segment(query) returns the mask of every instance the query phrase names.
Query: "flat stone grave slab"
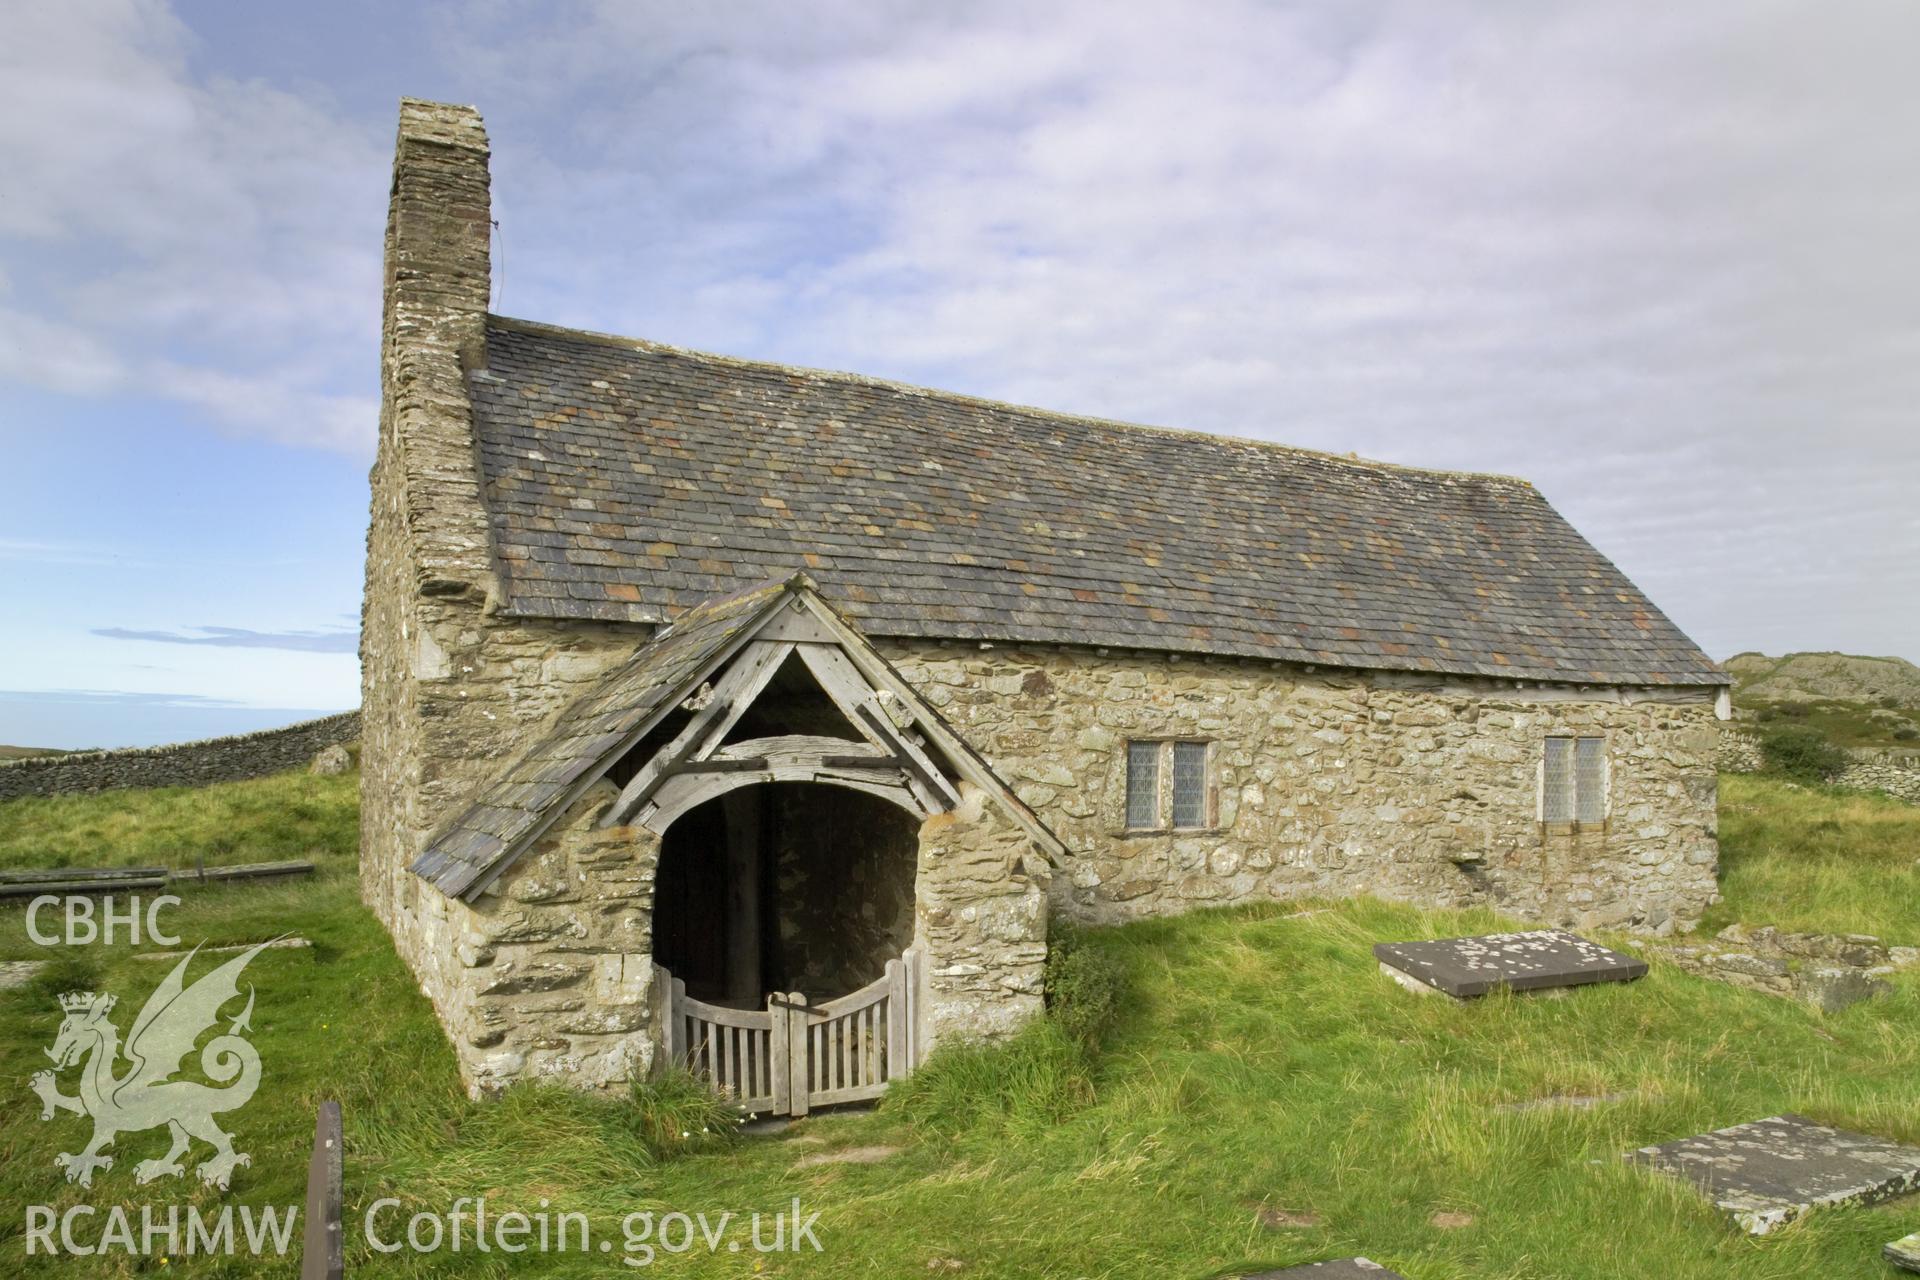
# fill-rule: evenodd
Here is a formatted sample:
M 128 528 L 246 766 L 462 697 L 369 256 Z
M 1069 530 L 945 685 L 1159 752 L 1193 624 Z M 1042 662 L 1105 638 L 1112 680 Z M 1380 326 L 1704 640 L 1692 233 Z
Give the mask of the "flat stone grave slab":
M 1408 985 L 1440 991 L 1457 998 L 1479 997 L 1501 988 L 1519 992 L 1637 979 L 1649 972 L 1647 963 L 1562 930 L 1542 930 L 1425 941 L 1375 944 L 1373 952 L 1387 974 Z
M 1885 1259 L 1902 1270 L 1920 1273 L 1920 1231 L 1886 1245 L 1883 1251 Z
M 1405 1280 L 1405 1278 L 1365 1258 L 1354 1258 L 1313 1263 L 1246 1276 L 1242 1280 Z
M 1747 1233 L 1767 1235 L 1815 1206 L 1876 1203 L 1920 1190 L 1920 1149 L 1820 1125 L 1799 1115 L 1786 1114 L 1632 1152 L 1626 1157 L 1695 1183 Z

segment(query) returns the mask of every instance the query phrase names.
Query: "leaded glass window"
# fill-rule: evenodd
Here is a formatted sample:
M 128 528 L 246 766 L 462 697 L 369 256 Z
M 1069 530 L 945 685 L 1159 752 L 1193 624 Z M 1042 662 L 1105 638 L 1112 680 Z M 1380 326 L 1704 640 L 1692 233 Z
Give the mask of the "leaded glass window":
M 1207 744 L 1198 742 L 1174 742 L 1173 747 L 1172 804 L 1175 828 L 1199 828 L 1207 825 Z
M 1150 829 L 1159 825 L 1159 768 L 1160 744 L 1153 742 L 1132 742 L 1128 744 L 1126 807 L 1126 826 L 1136 829 Z
M 1561 737 L 1550 737 L 1545 740 L 1545 748 L 1542 779 L 1542 821 L 1549 823 L 1566 823 L 1574 820 L 1573 739 Z
M 1608 772 L 1604 737 L 1552 737 L 1545 739 L 1542 772 L 1541 818 L 1544 822 L 1598 824 L 1606 821 Z
M 1606 819 L 1606 777 L 1607 773 L 1604 737 L 1581 737 L 1575 741 L 1575 820 L 1584 823 L 1599 823 Z

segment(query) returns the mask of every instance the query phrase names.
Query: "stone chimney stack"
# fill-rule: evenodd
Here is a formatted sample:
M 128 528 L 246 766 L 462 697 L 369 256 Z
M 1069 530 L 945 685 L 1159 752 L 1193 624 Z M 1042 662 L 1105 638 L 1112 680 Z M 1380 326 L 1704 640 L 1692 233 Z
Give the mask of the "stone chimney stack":
M 426 597 L 483 599 L 492 585 L 485 516 L 479 488 L 467 375 L 485 364 L 485 320 L 490 296 L 490 207 L 489 144 L 479 113 L 474 108 L 402 99 L 386 236 L 382 361 L 381 466 L 394 470 L 390 490 L 403 495 L 404 526 L 411 539 L 417 593 Z
M 397 932 L 410 916 L 415 884 L 405 867 L 459 790 L 459 778 L 431 776 L 420 761 L 486 759 L 488 728 L 461 680 L 484 664 L 476 637 L 486 634 L 482 613 L 498 595 L 476 453 L 469 375 L 484 365 L 490 282 L 489 139 L 473 108 L 406 99 L 401 102 L 385 247 L 379 445 L 373 469 L 362 631 L 362 877 L 364 898 Z
M 397 340 L 409 340 L 418 325 L 478 330 L 490 299 L 490 208 L 489 143 L 481 118 L 474 108 L 402 98 L 385 245 L 385 332 L 389 359 Z

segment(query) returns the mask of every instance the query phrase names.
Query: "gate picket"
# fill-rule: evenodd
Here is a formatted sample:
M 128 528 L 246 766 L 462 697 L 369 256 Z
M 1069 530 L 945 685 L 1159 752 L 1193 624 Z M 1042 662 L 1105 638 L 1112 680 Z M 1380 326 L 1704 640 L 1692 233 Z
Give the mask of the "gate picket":
M 664 1061 L 682 1064 L 750 1112 L 805 1116 L 812 1107 L 877 1098 L 891 1081 L 906 1074 L 916 1062 L 914 1003 L 918 953 L 911 950 L 887 963 L 883 977 L 851 994 L 811 1006 L 802 992 L 773 992 L 763 1010 L 744 1010 L 709 1004 L 686 996 L 685 983 L 660 966 L 655 965 L 654 1012 Z

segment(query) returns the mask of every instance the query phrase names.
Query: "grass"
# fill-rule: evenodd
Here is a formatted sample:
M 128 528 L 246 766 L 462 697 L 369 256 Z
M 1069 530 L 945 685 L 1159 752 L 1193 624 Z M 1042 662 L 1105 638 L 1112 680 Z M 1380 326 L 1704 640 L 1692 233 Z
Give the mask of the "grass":
M 169 920 L 182 935 L 219 945 L 298 930 L 314 948 L 263 952 L 248 972 L 258 990 L 253 1036 L 267 1070 L 260 1097 L 231 1121 L 253 1159 L 225 1200 L 254 1206 L 300 1202 L 315 1104 L 340 1098 L 347 1123 L 349 1274 L 409 1276 L 619 1275 L 622 1216 L 635 1211 L 817 1210 L 824 1253 L 661 1256 L 660 1269 L 679 1276 L 904 1276 L 959 1261 L 966 1277 L 1215 1277 L 1361 1252 L 1420 1280 L 1883 1279 L 1879 1245 L 1915 1227 L 1912 1205 L 1823 1212 L 1760 1242 L 1737 1235 L 1691 1192 L 1618 1160 L 1631 1147 L 1788 1110 L 1920 1143 L 1920 983 L 1902 977 L 1894 996 L 1832 1015 L 1691 977 L 1659 961 L 1646 981 L 1553 999 L 1496 998 L 1468 1005 L 1410 996 L 1377 975 L 1372 941 L 1487 929 L 1505 922 L 1486 912 L 1428 912 L 1370 901 L 1210 912 L 1078 935 L 1078 948 L 1123 977 L 1125 996 L 1099 1047 L 1046 1021 L 1001 1048 L 941 1054 L 875 1113 L 813 1117 L 774 1137 L 734 1139 L 676 1085 L 634 1100 L 605 1101 L 529 1087 L 490 1105 L 466 1101 L 432 1013 L 355 893 L 351 822 L 334 821 L 313 882 L 196 889 Z M 1753 922 L 1914 934 L 1912 821 L 1868 798 L 1725 779 L 1726 911 Z M 219 1195 L 175 1181 L 136 1188 L 130 1167 L 165 1144 L 156 1133 L 123 1135 L 119 1163 L 87 1193 L 61 1182 L 51 1157 L 83 1141 L 85 1124 L 70 1115 L 42 1125 L 24 1084 L 58 1025 L 57 992 L 88 985 L 140 1000 L 167 968 L 120 947 L 75 949 L 26 990 L 0 993 L 0 1080 L 19 1081 L 0 1141 L 0 1273 L 57 1275 L 259 1275 L 254 1260 L 25 1259 L 23 1205 L 219 1203 Z M 491 1211 L 583 1211 L 614 1253 L 376 1255 L 362 1239 L 361 1218 L 378 1197 L 436 1209 L 484 1193 Z M 165 839 L 159 810 L 146 809 L 148 848 L 191 848 L 190 833 L 241 829 L 274 779 L 224 792 L 228 821 L 191 806 L 168 810 L 181 828 Z M 806 1153 L 877 1143 L 901 1148 L 881 1163 L 795 1167 Z M 17 912 L 0 917 L 0 957 L 45 956 L 25 942 Z M 1575 1094 L 1620 1097 L 1589 1108 L 1504 1109 L 1506 1104 Z M 1793 850 L 1804 843 L 1818 862 L 1804 901 L 1790 891 Z M 1275 1231 L 1260 1224 L 1262 1208 L 1316 1215 L 1318 1225 Z M 122 793 L 89 799 L 95 810 L 146 804 Z M 1432 1226 L 1438 1211 L 1471 1214 L 1469 1227 Z M 0 863 L 30 856 L 10 841 Z
M 1872 933 L 1898 945 L 1920 945 L 1920 808 L 1877 794 L 1798 784 L 1763 775 L 1722 775 L 1720 796 L 1721 888 L 1725 901 L 1710 913 L 1708 924 L 1716 927 L 1736 920 L 1812 932 Z
M 0 867 L 44 868 L 74 866 L 193 866 L 200 857 L 209 866 L 300 857 L 324 851 L 351 862 L 358 842 L 358 774 L 324 777 L 291 772 L 256 780 L 215 784 L 202 788 L 165 788 L 25 798 L 0 803 Z

